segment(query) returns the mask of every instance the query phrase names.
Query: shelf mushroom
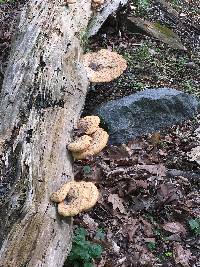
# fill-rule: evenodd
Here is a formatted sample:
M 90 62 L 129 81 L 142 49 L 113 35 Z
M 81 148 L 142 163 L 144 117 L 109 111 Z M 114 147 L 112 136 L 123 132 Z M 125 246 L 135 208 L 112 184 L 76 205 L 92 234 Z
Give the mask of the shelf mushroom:
M 85 67 L 90 82 L 100 83 L 101 82 L 109 82 L 115 79 L 120 76 L 127 67 L 127 63 L 125 59 L 122 56 L 115 52 L 112 52 L 106 49 L 102 49 L 97 52 L 86 53 L 83 57 L 83 64 Z
M 58 213 L 63 216 L 67 217 L 70 216 L 74 216 L 93 207 L 96 203 L 99 197 L 99 193 L 97 187 L 91 182 L 78 182 L 72 181 L 74 182 L 69 182 L 65 184 L 56 192 L 51 195 L 51 200 L 54 202 L 58 203 Z M 70 200 L 69 203 L 65 203 L 65 197 L 69 197 Z
M 98 129 L 100 122 L 100 118 L 97 116 L 85 116 L 85 117 L 80 119 L 78 123 L 77 127 L 86 134 L 92 134 Z
M 91 143 L 90 144 L 85 150 L 81 151 L 72 152 L 74 158 L 77 159 L 86 159 L 87 157 L 95 155 L 99 153 L 106 145 L 108 141 L 109 136 L 106 131 L 105 132 L 102 128 L 98 128 L 98 130 L 94 133 L 91 135 L 92 139 Z
M 87 116 L 85 117 L 80 119 L 77 125 L 78 130 L 85 134 L 84 135 L 76 139 L 76 140 L 69 144 L 67 148 L 72 152 L 74 158 L 77 159 L 86 159 L 87 157 L 95 155 L 99 153 L 106 145 L 108 141 L 109 136 L 107 132 L 103 129 L 99 127 L 100 122 L 100 118 L 97 116 Z
M 92 0 L 92 8 L 96 9 L 100 7 L 104 4 L 105 0 Z
M 71 151 L 75 152 L 82 151 L 86 149 L 90 146 L 92 139 L 93 138 L 88 135 L 84 135 L 78 138 L 74 141 L 68 145 L 68 149 Z

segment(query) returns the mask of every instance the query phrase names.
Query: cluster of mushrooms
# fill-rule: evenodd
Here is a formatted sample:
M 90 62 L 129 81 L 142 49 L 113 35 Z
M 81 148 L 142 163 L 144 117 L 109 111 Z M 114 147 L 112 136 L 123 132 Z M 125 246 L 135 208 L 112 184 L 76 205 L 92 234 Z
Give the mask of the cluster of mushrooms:
M 97 187 L 91 182 L 83 182 L 85 181 L 78 182 L 72 181 L 65 184 L 56 192 L 51 195 L 51 201 L 58 203 L 58 213 L 63 216 L 67 217 L 70 216 L 74 216 L 93 207 L 99 199 L 99 193 Z M 107 144 L 109 136 L 105 130 L 99 127 L 100 119 L 98 116 L 87 116 L 80 119 L 77 125 L 78 130 L 82 133 L 82 136 L 78 137 L 71 143 L 67 147 L 69 151 L 71 151 L 74 158 L 80 160 L 86 159 L 99 153 Z M 121 75 L 127 67 L 126 61 L 120 55 L 115 52 L 112 52 L 106 49 L 102 49 L 97 52 L 88 53 L 83 56 L 83 62 L 90 82 L 109 82 Z M 66 203 L 66 198 L 70 199 L 69 203 Z
M 58 203 L 58 213 L 63 216 L 66 217 L 70 216 L 74 216 L 93 207 L 96 203 L 99 197 L 99 193 L 97 187 L 91 182 L 83 182 L 85 181 L 77 182 L 73 181 L 65 184 L 56 192 L 51 195 L 51 200 L 57 203 Z M 67 205 L 65 202 L 66 197 L 72 198 L 72 202 L 71 200 Z
M 99 153 L 106 145 L 108 141 L 108 133 L 103 129 L 99 127 L 100 122 L 100 118 L 97 116 L 87 116 L 79 120 L 77 127 L 84 135 L 83 135 L 68 145 L 68 149 L 72 152 L 74 158 L 79 160 L 82 159 L 86 159 L 87 157 L 95 155 Z

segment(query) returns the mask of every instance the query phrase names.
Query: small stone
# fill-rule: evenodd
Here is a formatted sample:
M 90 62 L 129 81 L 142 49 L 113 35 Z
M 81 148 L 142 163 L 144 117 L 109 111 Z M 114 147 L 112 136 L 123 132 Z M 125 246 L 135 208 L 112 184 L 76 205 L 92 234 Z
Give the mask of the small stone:
M 195 63 L 193 62 L 188 62 L 186 65 L 186 67 L 193 69 L 196 69 L 197 67 Z

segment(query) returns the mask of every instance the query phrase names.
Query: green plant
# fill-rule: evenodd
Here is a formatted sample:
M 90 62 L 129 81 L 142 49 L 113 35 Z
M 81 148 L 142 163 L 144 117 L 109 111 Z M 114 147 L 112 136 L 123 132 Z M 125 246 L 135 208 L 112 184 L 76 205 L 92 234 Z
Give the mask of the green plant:
M 150 7 L 150 1 L 148 0 L 137 0 L 135 1 L 138 7 L 139 11 L 139 12 L 143 12 L 144 11 L 148 8 Z
M 90 174 L 91 172 L 91 167 L 88 165 L 87 165 L 83 167 L 83 170 L 84 174 Z
M 95 239 L 100 240 L 104 240 L 105 238 L 105 234 L 103 230 L 102 229 L 98 229 L 95 236 Z
M 194 88 L 193 83 L 191 80 L 188 80 L 184 82 L 184 88 L 186 91 L 187 92 L 193 92 Z
M 174 254 L 170 251 L 168 251 L 163 254 L 167 257 L 172 257 L 173 255 Z
M 156 250 L 156 244 L 153 242 L 149 242 L 147 245 L 148 249 L 152 251 Z
M 82 48 L 83 48 L 84 53 L 89 52 L 90 52 L 90 49 L 88 47 L 89 39 L 87 31 L 82 31 L 76 35 L 78 36 L 77 37 L 80 39 Z
M 180 57 L 177 61 L 175 65 L 177 71 L 181 71 L 184 70 L 185 66 L 186 66 L 187 60 L 185 57 Z
M 103 250 L 101 245 L 93 243 L 93 242 L 87 240 L 86 238 L 88 234 L 86 230 L 84 228 L 80 228 L 75 231 L 72 243 L 72 248 L 69 256 L 67 262 L 70 266 L 77 267 L 93 267 L 93 265 L 92 261 L 95 259 L 99 258 L 101 255 Z
M 142 61 L 143 61 L 147 60 L 151 58 L 151 56 L 148 45 L 146 44 L 142 44 L 136 51 L 137 58 Z
M 192 231 L 193 232 L 197 235 L 200 235 L 200 218 L 194 218 L 196 219 L 192 219 L 188 221 L 190 228 Z
M 140 90 L 144 88 L 145 87 L 144 83 L 140 82 L 134 82 L 133 84 L 133 88 L 138 89 L 136 90 Z

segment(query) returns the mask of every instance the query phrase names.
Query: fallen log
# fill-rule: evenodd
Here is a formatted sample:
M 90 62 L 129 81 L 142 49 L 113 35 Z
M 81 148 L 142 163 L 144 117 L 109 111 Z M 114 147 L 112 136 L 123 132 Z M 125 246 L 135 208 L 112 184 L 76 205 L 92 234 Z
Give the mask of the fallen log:
M 86 0 L 80 0 L 73 4 L 69 4 L 63 0 L 52 1 L 48 0 L 31 0 L 25 6 L 22 12 L 15 41 L 13 45 L 7 70 L 5 74 L 0 101 L 0 157 L 1 171 L 0 180 L 1 184 L 0 199 L 1 212 L 0 217 L 0 267 L 61 267 L 71 247 L 72 219 L 62 219 L 57 213 L 55 205 L 49 199 L 52 192 L 56 190 L 65 182 L 73 179 L 72 159 L 66 148 L 71 139 L 72 130 L 78 119 L 82 110 L 88 86 L 88 80 L 81 62 L 82 51 L 81 47 L 82 37 L 87 30 L 90 19 L 98 14 L 91 11 L 91 2 Z

